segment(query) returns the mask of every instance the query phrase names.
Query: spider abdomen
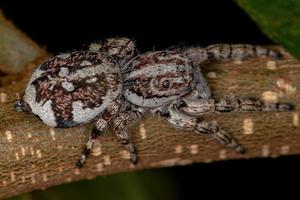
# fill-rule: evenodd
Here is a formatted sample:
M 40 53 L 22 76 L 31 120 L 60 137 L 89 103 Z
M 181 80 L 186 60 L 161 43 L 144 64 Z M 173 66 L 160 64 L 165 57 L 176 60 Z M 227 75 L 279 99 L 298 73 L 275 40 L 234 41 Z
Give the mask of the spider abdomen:
M 33 74 L 28 84 L 24 95 L 21 101 L 25 104 L 30 107 L 31 112 L 38 116 L 46 125 L 57 127 L 70 127 L 79 124 L 89 122 L 98 116 L 121 92 L 122 85 L 120 72 L 118 67 L 112 58 L 104 53 L 87 51 L 77 51 L 69 54 L 62 54 L 50 59 L 38 67 Z

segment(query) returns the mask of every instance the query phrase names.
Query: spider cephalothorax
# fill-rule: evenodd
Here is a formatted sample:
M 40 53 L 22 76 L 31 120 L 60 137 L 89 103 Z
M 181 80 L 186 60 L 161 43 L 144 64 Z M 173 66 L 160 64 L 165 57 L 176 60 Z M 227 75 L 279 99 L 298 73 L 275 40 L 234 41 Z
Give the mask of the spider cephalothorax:
M 132 60 L 123 68 L 124 90 L 123 94 L 126 99 L 135 105 L 147 108 L 156 107 L 164 105 L 170 101 L 176 99 L 190 91 L 193 79 L 192 62 L 187 56 L 178 51 L 159 51 L 157 52 L 149 52 L 138 56 Z
M 183 49 L 148 52 L 133 57 L 135 52 L 135 45 L 132 40 L 125 38 L 111 38 L 102 43 L 92 44 L 88 51 L 78 51 L 67 54 L 62 54 L 50 59 L 38 67 L 32 75 L 23 97 L 16 105 L 17 110 L 31 112 L 39 116 L 46 125 L 57 127 L 69 127 L 86 123 L 97 118 L 95 126 L 79 160 L 77 166 L 82 167 L 97 137 L 102 134 L 103 130 L 110 124 L 120 141 L 127 146 L 133 163 L 137 162 L 136 150 L 130 139 L 127 127 L 135 121 L 139 120 L 146 111 L 150 111 L 159 115 L 175 127 L 193 131 L 200 134 L 205 134 L 232 148 L 241 153 L 245 151 L 235 140 L 214 121 L 207 121 L 202 117 L 207 113 L 242 111 L 285 111 L 293 109 L 292 105 L 284 103 L 265 103 L 257 99 L 236 97 L 228 98 L 213 98 L 207 82 L 203 76 L 199 65 L 208 60 L 223 60 L 232 59 L 237 60 L 257 56 L 270 56 L 276 59 L 281 54 L 258 46 L 246 45 L 232 45 L 224 44 L 212 45 L 205 48 L 196 47 Z

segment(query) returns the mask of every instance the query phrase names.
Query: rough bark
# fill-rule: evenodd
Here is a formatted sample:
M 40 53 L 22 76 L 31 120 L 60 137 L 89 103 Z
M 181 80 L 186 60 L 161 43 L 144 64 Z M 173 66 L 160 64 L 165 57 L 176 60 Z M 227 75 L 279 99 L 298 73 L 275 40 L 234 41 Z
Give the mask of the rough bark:
M 195 135 L 191 132 L 175 129 L 156 116 L 146 116 L 137 124 L 130 128 L 132 139 L 138 150 L 139 162 L 135 166 L 130 163 L 128 153 L 113 134 L 107 134 L 99 139 L 94 148 L 92 154 L 83 169 L 75 169 L 75 164 L 90 134 L 93 123 L 67 129 L 55 129 L 47 127 L 34 116 L 23 113 L 19 113 L 14 110 L 13 105 L 16 100 L 24 90 L 34 64 L 30 65 L 27 71 L 23 73 L 21 80 L 0 88 L 0 198 L 12 196 L 37 189 L 41 189 L 55 185 L 103 175 L 126 171 L 132 171 L 144 169 L 180 165 L 185 165 L 193 163 L 203 163 L 231 159 L 245 159 L 261 157 L 276 157 L 284 155 L 291 155 L 300 154 L 299 108 L 300 68 L 300 63 L 286 53 L 284 59 L 274 62 L 267 58 L 250 60 L 241 62 L 207 63 L 203 69 L 216 97 L 237 95 L 258 97 L 270 101 L 291 102 L 296 106 L 296 110 L 291 112 L 253 113 L 248 112 L 240 113 L 211 114 L 206 117 L 217 120 L 222 127 L 233 135 L 247 150 L 247 154 L 241 155 L 204 136 Z M 279 47 L 274 47 L 282 51 Z

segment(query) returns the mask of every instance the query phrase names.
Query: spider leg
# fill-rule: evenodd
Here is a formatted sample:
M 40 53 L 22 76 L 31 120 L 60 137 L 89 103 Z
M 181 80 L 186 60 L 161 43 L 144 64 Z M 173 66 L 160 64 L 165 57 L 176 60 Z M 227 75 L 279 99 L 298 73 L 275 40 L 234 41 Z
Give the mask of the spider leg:
M 126 145 L 127 148 L 130 154 L 131 162 L 135 164 L 137 163 L 137 154 L 136 149 L 134 145 L 131 141 L 129 133 L 127 129 L 128 126 L 137 121 L 140 119 L 144 112 L 144 110 L 138 108 L 136 109 L 128 110 L 120 113 L 112 122 L 111 125 L 113 130 L 116 134 L 118 138 L 119 138 L 122 144 Z
M 88 48 L 89 51 L 101 51 L 102 46 L 103 46 L 102 42 L 93 42 L 95 43 L 91 43 Z
M 170 124 L 176 128 L 180 128 L 186 130 L 190 130 L 195 132 L 199 134 L 203 134 L 211 137 L 215 139 L 220 142 L 220 143 L 232 148 L 236 151 L 240 153 L 244 153 L 245 149 L 237 143 L 235 139 L 230 136 L 229 134 L 219 127 L 219 125 L 215 122 L 211 122 L 207 121 L 202 118 L 188 115 L 179 110 L 176 104 L 177 103 L 161 108 L 158 110 L 156 110 L 156 113 L 160 114 L 160 116 L 164 117 Z
M 215 45 L 210 45 L 204 48 L 195 47 L 187 49 L 186 52 L 189 57 L 193 60 L 194 64 L 199 64 L 205 61 L 210 60 L 216 60 L 220 61 L 225 60 L 242 60 L 251 57 L 266 57 L 264 56 L 270 57 L 274 59 L 282 58 L 282 54 L 278 52 L 259 46 L 247 44 L 213 44 Z
M 262 102 L 261 100 L 253 98 L 237 97 L 230 98 L 223 98 L 219 100 L 211 99 L 203 99 L 187 98 L 183 98 L 179 105 L 179 109 L 186 113 L 186 114 L 199 116 L 211 112 L 229 112 L 234 111 L 243 112 L 254 111 L 258 112 L 263 111 L 289 111 L 293 109 L 293 105 L 288 103 L 270 103 Z
M 191 94 L 192 97 L 193 95 L 193 98 L 198 98 L 207 99 L 211 97 L 212 93 L 207 81 L 204 77 L 202 72 L 201 71 L 201 66 L 195 66 L 192 68 L 194 76 L 194 80 L 193 91 Z
M 96 139 L 101 135 L 103 131 L 107 126 L 109 122 L 119 111 L 122 106 L 123 100 L 119 99 L 118 99 L 107 107 L 105 111 L 101 114 L 99 119 L 98 119 L 86 144 L 79 160 L 77 161 L 76 166 L 80 168 L 84 166 L 83 165 L 86 159 L 89 155 Z
M 191 130 L 199 134 L 202 134 L 207 135 L 217 140 L 221 143 L 227 146 L 232 148 L 236 151 L 240 153 L 244 153 L 245 149 L 237 143 L 235 139 L 233 138 L 219 126 L 216 122 L 212 121 L 213 122 L 207 121 L 199 117 L 187 115 L 177 108 L 177 107 L 176 103 L 156 110 L 155 112 L 159 114 L 167 120 L 170 124 L 176 128 L 180 128 L 186 130 Z

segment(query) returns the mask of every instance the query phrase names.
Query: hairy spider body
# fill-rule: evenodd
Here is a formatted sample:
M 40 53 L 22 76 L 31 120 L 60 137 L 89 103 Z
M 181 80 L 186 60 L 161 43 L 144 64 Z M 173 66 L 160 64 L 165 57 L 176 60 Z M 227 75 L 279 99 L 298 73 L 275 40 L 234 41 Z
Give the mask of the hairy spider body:
M 246 45 L 232 45 L 224 44 L 212 45 L 205 48 L 194 47 L 185 49 L 147 52 L 134 57 L 135 45 L 132 40 L 125 38 L 111 38 L 102 43 L 91 44 L 88 51 L 80 51 L 57 56 L 47 61 L 36 69 L 30 80 L 23 97 L 16 105 L 17 110 L 30 111 L 39 116 L 43 122 L 50 126 L 67 127 L 85 123 L 97 119 L 91 135 L 77 163 L 77 167 L 82 167 L 93 146 L 94 142 L 109 124 L 123 145 L 126 145 L 133 163 L 137 162 L 136 148 L 132 143 L 127 128 L 134 122 L 139 120 L 144 113 L 148 111 L 158 114 L 176 128 L 181 128 L 194 131 L 195 133 L 207 135 L 230 147 L 241 153 L 245 151 L 235 140 L 214 121 L 207 121 L 203 116 L 207 113 L 238 111 L 285 111 L 293 109 L 293 105 L 281 103 L 265 103 L 257 99 L 236 97 L 230 98 L 212 98 L 211 90 L 201 72 L 200 65 L 209 60 L 225 60 L 229 59 L 238 60 L 256 56 L 269 56 L 275 58 L 281 57 L 279 53 L 258 46 Z
M 172 100 L 176 99 L 189 92 L 193 79 L 192 61 L 185 55 L 178 51 L 160 51 L 156 52 L 150 52 L 137 56 L 122 69 L 124 84 L 123 82 L 124 89 L 123 94 L 126 99 L 137 106 L 148 108 L 155 108 L 164 105 Z
M 118 67 L 111 57 L 105 54 L 94 52 L 79 51 L 68 54 L 62 54 L 50 59 L 38 67 L 33 74 L 27 86 L 23 100 L 30 108 L 31 112 L 39 117 L 47 125 L 55 127 L 69 127 L 88 122 L 96 118 L 109 105 L 120 95 L 122 87 L 121 79 L 121 75 Z

